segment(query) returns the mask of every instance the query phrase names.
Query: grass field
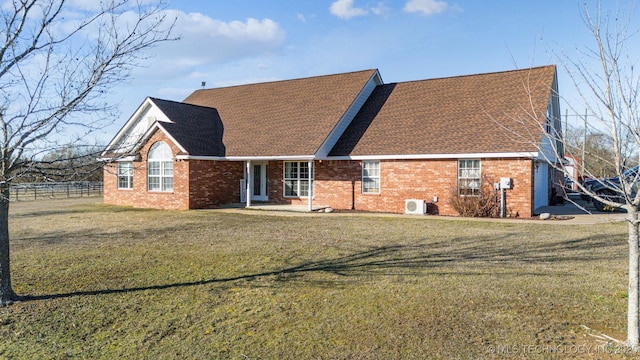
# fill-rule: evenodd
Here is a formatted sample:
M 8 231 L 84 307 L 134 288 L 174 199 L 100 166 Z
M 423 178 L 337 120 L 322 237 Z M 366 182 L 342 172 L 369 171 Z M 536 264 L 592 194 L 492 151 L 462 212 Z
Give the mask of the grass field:
M 626 316 L 626 225 L 562 226 L 527 222 L 511 223 L 443 220 L 436 217 L 404 217 L 337 214 L 318 214 L 303 216 L 273 216 L 269 213 L 204 211 L 158 211 L 106 206 L 95 199 L 13 203 L 10 220 L 14 290 L 30 299 L 0 309 L 0 358 L 20 359 L 49 358 L 258 359 L 347 359 L 624 358 L 616 348 L 606 347 L 599 333 L 624 340 Z

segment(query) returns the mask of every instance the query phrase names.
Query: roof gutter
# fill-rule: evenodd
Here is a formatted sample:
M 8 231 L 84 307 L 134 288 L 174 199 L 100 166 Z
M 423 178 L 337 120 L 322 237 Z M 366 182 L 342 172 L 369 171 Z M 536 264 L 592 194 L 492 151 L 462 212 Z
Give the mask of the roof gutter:
M 186 155 L 177 155 L 176 158 L 178 160 L 197 160 L 230 161 L 257 161 L 280 160 L 293 160 L 291 161 L 300 160 L 314 160 L 317 158 L 313 155 L 294 155 L 286 156 L 288 155 L 276 156 L 228 156 L 230 157 L 222 156 L 208 156 Z
M 96 160 L 100 162 L 109 162 L 113 161 L 118 162 L 128 162 L 135 161 L 139 159 L 138 156 L 134 155 L 128 155 L 130 156 L 116 157 L 98 157 Z
M 313 155 L 292 155 L 270 156 L 203 156 L 183 154 L 176 156 L 176 160 L 196 160 L 219 161 L 266 161 L 270 160 L 279 161 L 285 160 L 296 161 L 323 160 L 385 160 L 414 159 L 418 160 L 441 159 L 456 159 L 493 158 L 530 158 L 535 159 L 539 158 L 539 152 L 510 152 L 508 153 L 472 153 L 450 154 L 430 154 L 376 155 L 346 156 L 329 156 L 320 158 Z M 130 161 L 135 160 L 133 156 L 118 158 L 112 158 L 102 157 L 98 160 L 106 161 L 110 160 L 123 161 Z
M 532 158 L 534 159 L 539 157 L 539 152 L 506 152 L 504 153 L 470 153 L 448 154 L 409 154 L 387 155 L 333 156 L 320 157 L 313 155 L 292 155 L 270 156 L 212 156 L 182 155 L 177 155 L 175 159 L 182 160 L 206 160 L 229 161 L 251 161 L 286 160 L 297 161 L 320 160 L 379 160 L 420 159 L 428 160 L 431 159 L 456 159 L 497 158 Z
M 539 154 L 538 152 L 507 152 L 505 153 L 470 153 L 448 154 L 414 154 L 392 155 L 379 155 L 333 156 L 328 156 L 322 159 L 325 160 L 387 160 L 410 159 L 422 159 L 426 160 L 433 159 L 451 159 L 453 158 L 458 159 L 491 158 L 538 158 Z

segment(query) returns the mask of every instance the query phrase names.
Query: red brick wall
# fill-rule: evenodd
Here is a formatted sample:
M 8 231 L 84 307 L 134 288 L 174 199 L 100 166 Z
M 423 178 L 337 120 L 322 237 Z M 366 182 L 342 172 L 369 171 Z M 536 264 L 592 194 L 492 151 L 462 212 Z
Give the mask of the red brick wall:
M 285 162 L 279 161 L 268 161 L 268 171 L 267 182 L 268 180 L 267 190 L 269 202 L 276 203 L 285 204 L 294 203 L 300 203 L 298 200 L 294 199 L 293 200 L 283 197 L 284 171 L 283 167 Z
M 533 178 L 534 174 L 533 169 L 534 162 L 530 159 L 485 159 L 481 161 L 482 173 L 490 177 L 494 182 L 498 182 L 501 177 L 511 177 L 513 188 L 505 191 L 507 209 L 507 216 L 518 217 L 531 217 L 533 210 Z
M 362 194 L 361 161 L 315 161 L 314 206 L 329 206 L 336 209 L 352 209 L 365 211 L 403 213 L 406 199 L 422 199 L 430 202 L 437 196 L 439 201 L 429 206 L 429 212 L 445 215 L 458 215 L 448 203 L 451 189 L 457 187 L 457 159 L 445 160 L 385 160 L 380 163 L 381 181 L 381 194 Z M 493 182 L 497 182 L 501 176 L 513 178 L 513 189 L 506 191 L 508 214 L 512 216 L 528 217 L 532 216 L 533 184 L 532 160 L 528 159 L 481 159 L 481 173 Z M 293 199 L 283 197 L 283 162 L 269 162 L 269 201 L 278 203 L 307 204 L 307 198 Z
M 240 202 L 240 180 L 244 175 L 243 162 L 212 161 L 198 160 L 174 160 L 174 191 L 168 193 L 147 191 L 147 155 L 151 146 L 158 141 L 164 141 L 171 147 L 174 157 L 180 150 L 159 130 L 150 139 L 140 151 L 140 160 L 134 162 L 134 188 L 130 190 L 118 190 L 117 185 L 117 164 L 107 164 L 104 171 L 104 203 L 109 204 L 147 208 L 170 209 L 189 209 L 204 208 L 224 204 Z
M 244 162 L 217 161 L 199 160 L 189 160 L 190 170 L 190 209 L 205 208 L 225 204 L 236 203 L 240 203 L 240 181 L 244 176 Z
M 174 161 L 174 187 L 173 192 L 151 192 L 147 191 L 147 155 L 149 150 L 152 145 L 159 141 L 164 141 L 170 146 L 174 157 L 180 150 L 161 131 L 157 131 L 142 148 L 140 151 L 140 160 L 134 162 L 133 189 L 129 190 L 119 190 L 117 187 L 117 164 L 113 163 L 105 166 L 104 175 L 104 203 L 141 208 L 174 209 L 189 209 L 189 188 L 188 173 L 189 165 L 187 161 Z
M 445 215 L 458 215 L 448 203 L 448 198 L 452 188 L 457 186 L 457 159 L 440 160 L 383 160 L 380 165 L 381 177 L 381 194 L 362 194 L 361 161 L 315 161 L 314 206 L 329 206 L 337 209 L 400 213 L 404 212 L 405 199 L 422 199 L 430 202 L 437 196 L 439 201 L 429 206 L 429 212 Z M 141 161 L 134 162 L 134 190 L 118 190 L 115 165 L 105 166 L 105 203 L 150 208 L 175 209 L 201 208 L 240 201 L 240 181 L 243 177 L 244 164 L 240 162 L 206 161 L 175 161 L 174 166 L 174 191 L 170 193 L 155 193 L 146 191 L 146 157 L 149 147 L 157 141 L 164 140 L 171 145 L 175 155 L 178 150 L 158 131 L 141 150 Z M 509 216 L 531 217 L 532 213 L 533 191 L 533 162 L 529 159 L 481 159 L 481 173 L 495 183 L 502 177 L 513 178 L 513 189 L 505 191 Z M 269 161 L 268 188 L 269 202 L 287 204 L 307 204 L 307 198 L 285 198 L 283 192 L 283 161 Z

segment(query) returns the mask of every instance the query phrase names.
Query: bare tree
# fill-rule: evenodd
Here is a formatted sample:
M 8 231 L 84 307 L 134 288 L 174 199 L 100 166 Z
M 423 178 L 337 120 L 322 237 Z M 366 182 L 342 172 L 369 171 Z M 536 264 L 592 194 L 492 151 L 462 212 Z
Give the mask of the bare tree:
M 608 12 L 603 11 L 598 1 L 593 9 L 585 2 L 583 6 L 583 20 L 594 41 L 595 48 L 590 48 L 583 52 L 585 56 L 583 61 L 574 60 L 566 56 L 561 63 L 573 81 L 588 111 L 589 118 L 598 123 L 593 126 L 604 130 L 610 138 L 612 155 L 607 161 L 615 169 L 619 182 L 601 181 L 599 187 L 606 188 L 606 192 L 594 191 L 593 187 L 589 188 L 580 185 L 581 189 L 596 200 L 612 209 L 621 209 L 627 212 L 626 218 L 628 225 L 628 263 L 629 269 L 627 325 L 627 345 L 638 351 L 639 341 L 639 275 L 640 271 L 639 254 L 639 225 L 640 195 L 637 191 L 638 173 L 625 171 L 629 162 L 638 163 L 637 159 L 628 159 L 632 156 L 638 156 L 638 152 L 632 150 L 640 148 L 640 114 L 638 106 L 640 86 L 640 78 L 634 71 L 635 60 L 630 52 L 633 37 L 637 33 L 631 28 L 634 6 L 630 3 L 629 8 Z
M 0 304 L 5 305 L 19 299 L 11 285 L 8 223 L 9 205 L 9 186 L 11 182 L 37 168 L 34 164 L 42 163 L 43 155 L 60 148 L 62 143 L 68 143 L 70 134 L 74 133 L 82 140 L 91 132 L 104 127 L 113 119 L 114 107 L 106 101 L 106 95 L 113 86 L 127 79 L 133 67 L 141 65 L 148 55 L 145 51 L 161 42 L 173 39 L 171 34 L 175 20 L 167 17 L 162 0 L 155 2 L 139 0 L 115 0 L 88 2 L 82 9 L 64 0 L 10 0 L 0 7 L 1 32 L 0 53 Z
M 565 154 L 569 155 L 579 160 L 579 172 L 581 176 L 585 174 L 589 177 L 600 178 L 606 178 L 616 176 L 616 169 L 611 160 L 615 158 L 612 143 L 610 136 L 605 133 L 600 131 L 587 129 L 587 132 L 582 128 L 576 129 L 568 129 L 564 132 L 565 150 Z
M 608 152 L 591 154 L 613 171 L 618 179 L 597 181 L 594 185 L 587 187 L 566 168 L 564 162 L 555 159 L 563 159 L 566 150 L 571 151 L 572 147 L 562 135 L 562 131 L 544 131 L 559 120 L 539 109 L 525 109 L 526 115 L 516 120 L 519 126 L 530 128 L 532 123 L 539 127 L 537 132 L 523 132 L 518 129 L 504 129 L 506 134 L 529 143 L 539 144 L 539 152 L 551 166 L 562 172 L 579 186 L 580 190 L 608 209 L 625 211 L 628 228 L 628 263 L 629 269 L 627 325 L 627 335 L 626 344 L 635 351 L 639 351 L 639 275 L 640 271 L 639 252 L 639 226 L 640 194 L 637 190 L 640 172 L 628 169 L 629 164 L 638 164 L 640 144 L 640 78 L 635 71 L 635 60 L 631 53 L 634 37 L 638 33 L 631 29 L 634 3 L 626 3 L 626 7 L 605 11 L 598 0 L 592 6 L 585 0 L 582 4 L 582 17 L 594 44 L 579 50 L 578 56 L 559 51 L 552 51 L 562 69 L 567 73 L 580 97 L 581 104 L 568 104 L 577 114 L 587 109 L 586 117 L 589 121 L 588 127 L 606 133 Z M 598 177 L 587 169 L 584 175 Z M 539 134 L 544 134 L 541 141 Z

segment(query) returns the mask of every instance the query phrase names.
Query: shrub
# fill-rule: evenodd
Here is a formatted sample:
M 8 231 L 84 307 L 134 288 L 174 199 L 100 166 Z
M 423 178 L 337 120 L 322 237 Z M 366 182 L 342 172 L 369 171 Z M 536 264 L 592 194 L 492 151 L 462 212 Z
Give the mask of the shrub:
M 452 187 L 449 198 L 449 203 L 460 216 L 467 217 L 497 217 L 499 214 L 499 194 L 494 190 L 493 181 L 483 176 L 480 194 L 472 196 L 459 194 L 457 185 Z

